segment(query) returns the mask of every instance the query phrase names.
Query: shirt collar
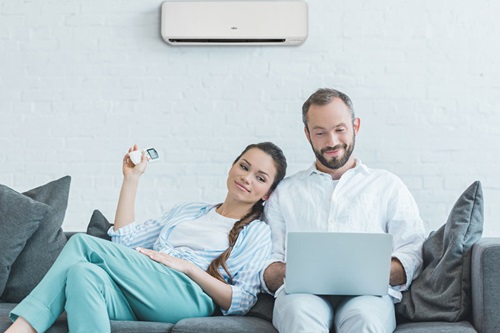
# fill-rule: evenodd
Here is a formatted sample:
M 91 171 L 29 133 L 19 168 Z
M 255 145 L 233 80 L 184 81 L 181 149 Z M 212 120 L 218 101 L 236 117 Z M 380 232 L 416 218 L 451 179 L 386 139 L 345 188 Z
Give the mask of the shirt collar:
M 197 218 L 208 213 L 209 212 L 218 205 L 216 204 L 208 204 L 210 205 L 206 205 L 200 208 L 199 214 L 195 217 Z
M 331 176 L 331 175 L 318 170 L 316 166 L 316 162 L 313 162 L 311 166 L 308 169 L 304 170 L 304 171 L 300 178 L 304 179 L 314 174 Z M 356 162 L 355 167 L 348 170 L 346 172 L 344 175 L 347 173 L 356 173 L 360 172 L 369 173 L 369 169 L 358 159 L 355 159 Z

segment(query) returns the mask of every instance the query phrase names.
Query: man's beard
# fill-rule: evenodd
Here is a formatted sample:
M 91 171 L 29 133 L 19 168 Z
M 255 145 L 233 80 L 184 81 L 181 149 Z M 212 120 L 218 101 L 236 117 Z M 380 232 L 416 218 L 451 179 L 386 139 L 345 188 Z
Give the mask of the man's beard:
M 345 165 L 348 161 L 354 149 L 355 143 L 355 136 L 353 136 L 352 144 L 349 145 L 345 144 L 340 144 L 333 147 L 328 147 L 324 148 L 319 151 L 314 148 L 311 143 L 314 152 L 317 158 L 320 162 L 322 164 L 326 167 L 330 169 L 335 170 L 339 169 Z M 329 151 L 337 150 L 338 149 L 345 149 L 345 154 L 341 157 L 334 157 L 330 160 L 326 159 L 323 154 Z

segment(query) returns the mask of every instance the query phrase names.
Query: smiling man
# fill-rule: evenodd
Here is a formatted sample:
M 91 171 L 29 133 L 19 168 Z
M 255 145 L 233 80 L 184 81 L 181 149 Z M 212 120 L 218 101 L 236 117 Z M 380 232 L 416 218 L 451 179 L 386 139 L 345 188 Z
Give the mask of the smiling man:
M 281 333 L 298 332 L 329 332 L 333 327 L 337 333 L 352 332 L 393 332 L 396 326 L 394 303 L 401 300 L 401 291 L 406 290 L 422 268 L 422 244 L 425 237 L 423 223 L 413 196 L 398 177 L 384 170 L 370 169 L 353 156 L 356 136 L 360 128 L 360 119 L 355 116 L 352 102 L 348 96 L 334 89 L 319 89 L 307 99 L 302 108 L 305 135 L 311 146 L 316 158 L 311 167 L 284 180 L 270 197 L 265 209 L 265 216 L 272 230 L 273 244 L 272 256 L 262 276 L 264 288 L 276 297 L 272 323 Z M 287 294 L 283 287 L 286 269 L 286 235 L 287 231 L 391 233 L 393 237 L 393 245 L 388 296 L 321 296 L 309 294 Z

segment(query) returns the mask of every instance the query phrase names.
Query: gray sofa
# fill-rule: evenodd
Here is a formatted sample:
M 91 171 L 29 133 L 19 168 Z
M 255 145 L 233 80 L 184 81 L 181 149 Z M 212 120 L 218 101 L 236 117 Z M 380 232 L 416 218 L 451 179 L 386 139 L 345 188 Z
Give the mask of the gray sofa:
M 474 332 L 485 333 L 500 333 L 500 238 L 482 238 L 472 247 L 472 310 L 469 321 L 451 322 L 413 322 L 399 323 L 395 332 L 400 333 L 420 333 L 437 332 L 464 333 Z M 265 294 L 261 294 L 257 303 L 245 317 L 227 317 L 216 315 L 206 318 L 194 318 L 182 320 L 176 324 L 144 322 L 111 321 L 112 332 L 141 333 L 176 332 L 232 332 L 277 332 L 272 325 L 273 298 Z M 0 331 L 4 331 L 11 323 L 8 317 L 8 312 L 16 305 L 12 303 L 0 303 Z M 67 332 L 66 318 L 64 313 L 48 332 L 52 333 L 61 332 Z M 66 233 L 67 238 L 74 233 Z

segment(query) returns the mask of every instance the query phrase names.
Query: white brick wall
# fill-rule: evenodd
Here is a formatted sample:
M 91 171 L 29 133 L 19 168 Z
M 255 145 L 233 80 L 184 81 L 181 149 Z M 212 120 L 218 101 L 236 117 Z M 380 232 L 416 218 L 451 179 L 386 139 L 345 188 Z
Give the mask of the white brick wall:
M 429 232 L 443 224 L 457 197 L 474 180 L 481 179 L 485 196 L 485 236 L 500 236 L 500 156 L 500 49 L 499 2 L 490 0 L 466 1 L 309 1 L 310 35 L 301 47 L 172 47 L 163 42 L 159 34 L 160 0 L 84 0 L 0 0 L 0 182 L 21 192 L 67 174 L 72 176 L 71 194 L 64 226 L 66 230 L 84 230 L 93 209 L 100 209 L 109 219 L 113 218 L 121 181 L 121 158 L 129 145 L 156 146 L 164 156 L 161 162 L 151 165 L 141 184 L 137 209 L 138 220 L 158 215 L 176 202 L 190 200 L 222 201 L 225 193 L 225 175 L 233 158 L 250 142 L 270 140 L 280 145 L 288 156 L 291 174 L 309 165 L 313 156 L 302 132 L 300 109 L 303 100 L 318 87 L 336 87 L 349 94 L 363 123 L 355 152 L 368 166 L 385 168 L 399 175 L 414 193 Z

